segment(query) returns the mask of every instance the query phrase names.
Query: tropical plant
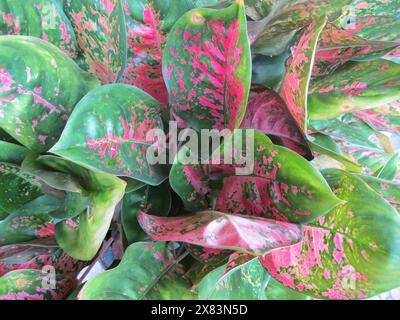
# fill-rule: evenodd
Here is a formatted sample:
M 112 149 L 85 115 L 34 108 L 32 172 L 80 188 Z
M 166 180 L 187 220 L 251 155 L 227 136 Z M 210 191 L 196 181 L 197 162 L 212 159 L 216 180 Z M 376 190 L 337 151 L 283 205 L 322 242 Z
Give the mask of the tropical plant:
M 10 0 L 0 0 L 0 299 L 249 299 L 260 300 L 289 299 L 365 299 L 400 287 L 400 186 L 399 163 L 400 131 L 400 6 L 399 0 Z M 209 148 L 206 155 L 219 162 L 183 161 L 196 154 L 191 147 L 205 129 L 235 130 L 235 134 L 223 137 L 223 148 Z M 237 174 L 244 164 L 239 161 L 227 162 L 225 156 L 235 157 L 249 135 L 254 139 L 242 152 L 254 154 L 251 174 Z M 157 155 L 167 151 L 172 163 L 153 163 L 147 156 L 155 145 Z M 181 140 L 175 154 L 171 147 L 173 132 L 168 121 L 175 121 Z M 95 264 L 102 263 L 108 270 L 85 282 L 85 278 Z M 151 132 L 165 132 L 169 141 L 158 141 Z

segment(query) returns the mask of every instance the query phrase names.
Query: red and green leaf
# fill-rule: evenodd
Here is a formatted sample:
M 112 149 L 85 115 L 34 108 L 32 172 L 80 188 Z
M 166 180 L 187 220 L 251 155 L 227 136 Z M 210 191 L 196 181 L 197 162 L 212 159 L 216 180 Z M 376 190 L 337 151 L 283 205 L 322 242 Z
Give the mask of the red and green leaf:
M 264 90 L 257 92 L 251 97 L 247 106 L 245 117 L 240 128 L 254 129 L 258 130 L 266 134 L 277 143 L 302 155 L 307 158 L 312 158 L 311 152 L 308 147 L 306 139 L 304 134 L 294 119 L 285 102 L 271 89 L 264 89 Z
M 74 31 L 70 22 L 63 10 L 63 0 L 26 0 L 22 1 L 8 0 L 3 0 L 0 4 L 0 35 L 19 35 L 32 36 L 52 43 L 72 58 L 76 58 L 78 47 Z
M 318 220 L 303 228 L 303 242 L 294 246 L 276 251 L 264 257 L 261 261 L 271 275 L 286 286 L 311 296 L 324 299 L 361 299 L 371 297 L 399 286 L 400 243 L 398 237 L 400 230 L 400 218 L 398 214 L 386 201 L 373 191 L 360 179 L 355 176 L 340 170 L 332 169 L 324 171 L 324 174 L 337 195 L 348 202 L 336 208 Z
M 80 65 L 86 70 L 98 78 L 103 83 L 115 83 L 123 73 L 126 62 L 126 31 L 124 11 L 120 0 L 64 0 L 64 9 L 69 18 L 74 29 L 79 47 L 80 61 Z
M 304 134 L 307 134 L 307 101 L 308 89 L 314 63 L 314 58 L 319 37 L 327 21 L 325 17 L 316 22 L 314 22 L 307 27 L 305 29 L 296 48 L 290 65 L 282 81 L 279 91 L 279 93 L 284 101 L 297 124 Z
M 313 220 L 326 213 L 341 202 L 332 192 L 322 175 L 306 160 L 289 149 L 274 145 L 268 137 L 256 130 L 254 138 L 254 171 L 249 175 L 236 175 L 236 169 L 243 167 L 235 163 L 231 165 L 223 162 L 224 155 L 222 153 L 212 158 L 221 160 L 222 165 L 184 165 L 180 160 L 189 151 L 185 146 L 181 149 L 170 172 L 170 185 L 182 199 L 186 208 L 192 211 L 206 210 L 211 208 L 210 203 L 214 204 L 213 209 L 223 212 L 255 216 L 297 223 L 305 223 Z M 227 152 L 234 158 L 235 150 L 241 150 L 242 139 L 234 137 L 233 148 Z M 249 133 L 245 130 L 241 130 L 240 134 Z M 224 144 L 221 149 L 225 149 Z
M 169 218 L 148 215 L 142 212 L 139 215 L 139 220 L 143 228 L 150 237 L 156 241 L 177 241 L 210 248 L 234 250 L 256 255 L 263 255 L 275 249 L 292 245 L 301 241 L 301 226 L 262 218 L 220 213 L 215 211 L 200 212 L 193 216 L 188 216 Z
M 73 109 L 80 99 L 90 90 L 98 85 L 98 81 L 82 70 L 75 64 L 71 58 L 54 46 L 37 38 L 20 36 L 0 36 L 0 127 L 20 143 L 32 150 L 38 152 L 45 152 L 57 141 Z
M 166 178 L 162 167 L 150 164 L 147 157 L 147 150 L 155 143 L 149 136 L 149 132 L 154 129 L 162 130 L 161 108 L 159 103 L 140 89 L 123 84 L 114 84 L 103 86 L 90 92 L 76 107 L 59 141 L 50 151 L 54 153 L 79 164 L 115 175 L 129 177 L 153 185 L 158 185 Z
M 250 87 L 251 67 L 251 60 L 250 49 L 247 34 L 246 20 L 243 1 L 239 1 L 228 8 L 218 10 L 201 8 L 190 11 L 180 18 L 171 31 L 163 56 L 163 72 L 169 95 L 173 114 L 179 119 L 183 120 L 195 129 L 231 129 L 239 127 L 244 115 Z
M 309 111 L 310 119 L 317 120 L 332 119 L 342 114 L 357 110 L 370 109 L 381 106 L 383 104 L 393 102 L 400 99 L 399 81 L 400 65 L 386 60 L 377 60 L 366 62 L 349 62 L 330 76 L 315 79 L 311 84 L 311 89 L 309 93 Z

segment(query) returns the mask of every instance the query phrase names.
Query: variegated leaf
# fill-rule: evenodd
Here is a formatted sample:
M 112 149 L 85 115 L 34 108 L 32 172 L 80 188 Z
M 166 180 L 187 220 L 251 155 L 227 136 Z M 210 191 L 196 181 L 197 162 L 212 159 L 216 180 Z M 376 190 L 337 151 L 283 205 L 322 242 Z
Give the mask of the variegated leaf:
M 251 59 L 247 31 L 243 0 L 238 0 L 235 4 L 225 9 L 218 10 L 201 8 L 190 11 L 180 18 L 171 31 L 163 56 L 163 73 L 169 94 L 172 111 L 177 118 L 187 122 L 193 129 L 231 129 L 239 127 L 244 115 L 250 86 L 251 68 Z

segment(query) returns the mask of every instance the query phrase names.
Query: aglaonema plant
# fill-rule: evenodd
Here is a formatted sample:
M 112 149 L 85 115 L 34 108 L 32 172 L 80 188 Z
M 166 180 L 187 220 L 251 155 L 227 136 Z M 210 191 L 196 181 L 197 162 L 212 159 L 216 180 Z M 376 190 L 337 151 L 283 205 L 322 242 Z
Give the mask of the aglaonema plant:
M 400 186 L 399 163 L 400 129 L 400 45 L 399 2 L 395 0 L 345 0 L 341 1 L 287 0 L 26 0 L 5 0 L 0 2 L 0 247 L 0 299 L 242 299 L 246 300 L 307 299 L 366 299 L 400 287 Z M 108 270 L 86 280 L 93 266 L 100 263 Z M 217 140 L 204 135 L 205 130 L 222 133 Z M 112 256 L 111 263 L 104 262 L 105 252 Z

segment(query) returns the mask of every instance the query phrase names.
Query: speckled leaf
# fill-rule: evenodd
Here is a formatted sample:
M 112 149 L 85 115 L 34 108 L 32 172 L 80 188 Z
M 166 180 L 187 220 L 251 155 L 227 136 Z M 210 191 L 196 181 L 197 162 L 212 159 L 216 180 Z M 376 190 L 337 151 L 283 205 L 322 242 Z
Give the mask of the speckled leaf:
M 160 104 L 146 93 L 137 88 L 123 84 L 111 84 L 94 90 L 84 97 L 76 107 L 59 141 L 50 151 L 77 163 L 115 175 L 126 176 L 142 181 L 151 185 L 158 185 L 166 178 L 162 167 L 150 164 L 147 160 L 147 149 L 155 142 L 147 136 L 151 129 L 163 129 Z
M 219 129 L 239 127 L 244 115 L 250 86 L 251 68 L 251 59 L 243 0 L 238 0 L 235 4 L 225 9 L 218 10 L 201 8 L 190 11 L 178 20 L 168 38 L 163 58 L 163 73 L 169 94 L 172 110 L 175 115 L 189 124 L 193 129 Z
M 317 221 L 303 228 L 304 242 L 289 248 L 276 251 L 262 258 L 262 262 L 272 276 L 287 286 L 314 297 L 325 299 L 360 299 L 374 296 L 398 287 L 400 283 L 399 271 L 398 266 L 400 262 L 400 243 L 398 235 L 400 231 L 400 218 L 398 214 L 388 203 L 372 190 L 360 179 L 353 175 L 337 169 L 323 171 L 325 176 L 338 196 L 346 200 L 346 204 L 341 205 Z
M 264 291 L 270 277 L 257 258 L 254 258 L 245 264 L 232 269 L 227 273 L 225 273 L 226 266 L 222 266 L 209 273 L 200 283 L 198 289 L 200 300 L 260 300 L 264 299 Z
M 24 159 L 28 154 L 29 150 L 24 147 L 20 145 L 4 141 L 0 141 L 0 151 L 1 149 L 0 158 L 0 162 L 3 162 L 20 165 Z
M 191 299 L 190 286 L 182 275 L 178 276 L 170 272 L 179 267 L 179 261 L 175 260 L 165 243 L 151 243 L 139 242 L 128 247 L 120 264 L 115 268 L 99 275 L 90 280 L 83 288 L 78 297 L 80 300 L 141 300 L 178 299 Z
M 113 83 L 122 75 L 126 62 L 126 34 L 125 17 L 121 1 L 119 0 L 64 0 L 64 9 L 70 20 L 75 32 L 79 47 L 81 58 L 80 65 L 86 70 L 97 77 L 103 83 Z
M 0 35 L 18 35 L 33 36 L 52 43 L 72 58 L 77 58 L 77 43 L 74 31 L 69 20 L 63 10 L 63 0 L 26 0 L 22 1 L 8 0 L 3 0 L 0 4 Z
M 171 208 L 172 200 L 170 187 L 168 182 L 165 182 L 157 187 L 146 186 L 134 192 L 129 193 L 124 196 L 122 207 L 121 218 L 125 235 L 129 244 L 140 241 L 146 240 L 147 236 L 143 231 L 138 222 L 138 213 L 141 211 L 151 214 L 162 216 L 167 216 Z
M 153 216 L 140 212 L 139 216 L 139 220 L 143 228 L 150 237 L 156 241 L 172 241 L 183 242 L 209 248 L 228 249 L 258 255 L 263 255 L 277 248 L 289 246 L 301 241 L 301 226 L 258 217 L 249 217 L 237 215 L 226 214 L 214 211 L 206 211 L 189 216 L 169 218 Z
M 348 112 L 355 110 L 370 109 L 400 99 L 400 93 L 399 87 L 400 83 L 400 65 L 389 61 L 381 60 L 366 62 L 349 62 L 339 70 L 330 76 L 317 79 L 311 83 L 311 89 L 309 93 L 309 111 L 310 119 L 317 120 L 331 119 Z
M 0 127 L 22 144 L 34 151 L 41 152 L 47 151 L 58 139 L 76 103 L 90 90 L 98 85 L 97 80 L 79 68 L 72 59 L 54 46 L 37 38 L 20 36 L 0 36 Z
M 1 192 L 0 199 L 0 220 L 17 209 L 21 208 L 25 204 L 39 197 L 42 194 L 40 182 L 31 175 L 22 173 L 19 167 L 14 165 L 0 162 L 0 188 Z
M 12 271 L 0 278 L 0 300 L 60 300 L 66 297 L 69 293 L 76 285 L 76 280 L 75 278 L 80 269 L 74 270 L 75 268 L 68 270 L 68 268 L 73 261 L 70 257 L 65 256 L 63 261 L 58 261 L 59 264 L 63 263 L 66 270 L 56 268 L 56 287 L 52 289 L 48 279 L 48 274 L 39 270 L 28 269 Z M 77 264 L 78 266 L 83 264 Z
M 353 0 L 350 7 L 352 9 L 338 21 L 343 25 L 346 25 L 346 21 L 350 21 L 349 30 L 353 33 L 371 40 L 386 41 L 393 41 L 400 42 L 400 32 L 399 9 L 399 5 L 398 0 Z
M 368 184 L 370 188 L 371 188 L 376 192 L 388 202 L 400 213 L 400 184 L 395 182 L 381 179 L 364 175 L 359 175 L 358 177 Z
M 210 207 L 209 203 L 215 204 L 215 210 L 223 212 L 256 216 L 298 223 L 305 223 L 313 220 L 329 211 L 341 202 L 332 192 L 322 175 L 302 157 L 284 147 L 274 145 L 269 138 L 259 132 L 255 132 L 254 139 L 254 172 L 250 175 L 239 176 L 235 174 L 237 168 L 243 167 L 236 164 L 230 165 L 183 165 L 179 159 L 188 151 L 186 147 L 182 148 L 177 157 L 170 173 L 170 185 L 182 199 L 186 208 L 192 211 L 206 210 Z M 227 153 L 234 153 L 241 139 L 234 138 L 234 148 Z M 241 134 L 247 132 L 243 129 Z M 226 148 L 222 145 L 221 150 Z
M 251 38 L 256 40 L 253 44 L 253 52 L 257 53 L 259 49 L 265 47 L 265 44 L 272 39 L 281 37 L 292 31 L 306 26 L 315 21 L 321 21 L 325 15 L 331 22 L 341 15 L 345 6 L 351 3 L 351 0 L 340 0 L 336 1 L 326 0 L 278 0 L 275 5 L 270 15 L 259 21 L 250 23 L 249 28 Z
M 95 256 L 101 245 L 109 229 L 115 208 L 122 198 L 124 194 L 126 183 L 116 177 L 103 173 L 89 170 L 69 161 L 52 156 L 42 156 L 36 160 L 44 169 L 47 168 L 48 172 L 57 171 L 66 174 L 70 174 L 78 180 L 82 187 L 91 199 L 91 205 L 83 212 L 79 216 L 79 221 L 66 220 L 57 223 L 55 227 L 56 238 L 59 245 L 63 250 L 76 259 L 84 261 L 89 261 Z M 36 172 L 37 178 L 41 178 L 43 172 Z
M 308 89 L 314 63 L 314 57 L 316 50 L 319 36 L 327 21 L 326 17 L 320 19 L 306 27 L 301 37 L 294 53 L 293 58 L 279 89 L 279 93 L 286 104 L 294 119 L 304 134 L 307 134 L 307 101 Z
M 54 221 L 48 214 L 58 208 L 63 204 L 60 200 L 47 196 L 43 196 L 38 198 L 12 213 L 0 223 L 0 246 L 15 244 L 41 243 L 46 244 L 54 244 Z
M 71 273 L 75 272 L 77 273 L 84 267 L 84 263 L 76 261 L 60 249 L 56 247 L 47 247 L 27 246 L 23 245 L 19 246 L 14 245 L 6 246 L 0 248 L 0 277 L 11 271 L 27 269 L 42 270 L 43 267 L 48 266 L 54 267 L 56 272 L 60 274 Z
M 246 111 L 245 117 L 241 125 L 241 128 L 255 129 L 265 133 L 276 143 L 294 151 L 309 159 L 312 159 L 312 154 L 308 147 L 306 139 L 304 134 L 294 119 L 285 102 L 271 89 L 265 89 L 255 93 L 249 101 Z

